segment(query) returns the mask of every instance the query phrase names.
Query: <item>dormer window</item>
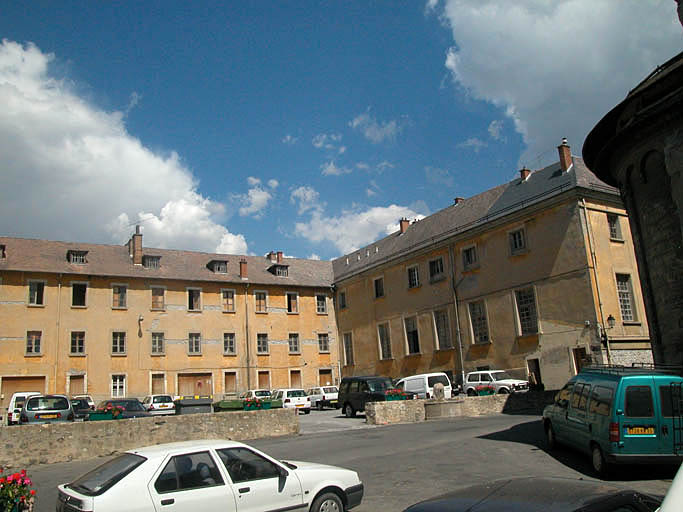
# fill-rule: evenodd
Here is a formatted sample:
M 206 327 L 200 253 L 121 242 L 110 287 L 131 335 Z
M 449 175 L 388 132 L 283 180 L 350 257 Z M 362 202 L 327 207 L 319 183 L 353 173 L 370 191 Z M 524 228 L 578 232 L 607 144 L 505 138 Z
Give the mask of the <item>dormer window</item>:
M 142 263 L 144 268 L 152 269 L 156 269 L 160 268 L 160 256 L 156 256 L 144 255 L 142 259 Z
M 86 256 L 88 251 L 69 250 L 67 253 L 67 258 L 69 263 L 76 264 L 87 264 Z
M 6 257 L 6 247 L 4 244 L 0 244 L 0 259 Z
M 286 265 L 272 265 L 268 270 L 273 274 L 280 277 L 288 277 L 288 266 Z
M 209 265 L 210 269 L 215 273 L 227 273 L 227 261 L 225 260 L 212 260 Z

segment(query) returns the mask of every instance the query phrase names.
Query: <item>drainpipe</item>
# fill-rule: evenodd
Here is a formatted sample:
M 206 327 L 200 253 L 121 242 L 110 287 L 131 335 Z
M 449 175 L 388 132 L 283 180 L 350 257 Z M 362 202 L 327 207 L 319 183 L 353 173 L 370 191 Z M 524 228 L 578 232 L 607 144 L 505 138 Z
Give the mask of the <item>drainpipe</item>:
M 249 324 L 248 301 L 249 303 L 248 294 L 248 290 L 251 283 L 246 283 L 245 288 L 245 337 L 246 349 L 247 389 L 251 389 L 251 376 L 250 374 L 251 368 L 250 343 L 249 338 Z
M 611 364 L 611 353 L 610 349 L 609 338 L 606 333 L 602 299 L 601 298 L 600 285 L 597 273 L 597 259 L 595 254 L 592 227 L 585 200 L 583 197 L 581 201 L 582 206 L 586 220 L 589 249 L 591 256 L 593 272 L 596 285 L 596 290 L 597 294 L 600 319 L 600 323 L 602 331 L 601 335 L 601 341 L 603 332 L 605 335 L 608 364 Z
M 457 287 L 462 280 L 456 284 L 455 279 L 455 263 L 453 246 L 449 245 L 449 255 L 451 271 L 451 278 L 455 312 L 456 328 L 456 337 L 461 373 L 462 385 L 464 390 L 465 375 L 464 368 L 463 351 L 460 326 L 458 306 Z
M 62 281 L 62 276 L 61 272 L 58 276 L 58 296 L 57 323 L 57 329 L 55 354 L 54 385 L 54 392 L 57 393 L 57 387 L 58 371 L 60 350 L 59 349 L 60 342 L 61 322 L 61 303 Z

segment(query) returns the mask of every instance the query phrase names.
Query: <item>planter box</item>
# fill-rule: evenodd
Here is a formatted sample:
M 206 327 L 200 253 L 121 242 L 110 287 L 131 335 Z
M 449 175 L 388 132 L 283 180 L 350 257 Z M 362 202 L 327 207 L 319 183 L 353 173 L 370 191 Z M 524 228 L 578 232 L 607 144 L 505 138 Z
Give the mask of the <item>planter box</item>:
M 88 414 L 87 419 L 89 421 L 94 421 L 111 420 L 120 419 L 121 415 L 114 416 L 111 412 L 92 412 Z
M 483 396 L 492 395 L 496 394 L 496 393 L 495 389 L 483 389 L 481 390 L 477 390 L 478 397 L 479 396 Z
M 213 410 L 216 412 L 234 410 L 243 410 L 243 402 L 240 400 L 223 400 L 213 404 Z
M 393 401 L 402 400 L 406 400 L 406 397 L 403 395 L 386 395 L 386 401 Z

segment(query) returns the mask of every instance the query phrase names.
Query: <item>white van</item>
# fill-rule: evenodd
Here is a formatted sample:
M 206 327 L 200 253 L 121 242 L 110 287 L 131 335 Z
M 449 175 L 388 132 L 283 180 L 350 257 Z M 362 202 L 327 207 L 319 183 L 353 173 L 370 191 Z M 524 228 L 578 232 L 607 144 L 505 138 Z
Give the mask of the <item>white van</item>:
M 403 378 L 396 383 L 396 387 L 402 390 L 416 393 L 418 398 L 425 398 L 430 399 L 434 397 L 434 393 L 433 388 L 436 383 L 441 383 L 444 387 L 444 397 L 449 400 L 452 396 L 452 388 L 451 383 L 446 374 L 442 372 L 421 374 Z
M 20 416 L 23 406 L 28 397 L 42 394 L 39 392 L 15 392 L 12 396 L 8 405 L 7 412 L 7 425 L 9 426 L 19 424 Z

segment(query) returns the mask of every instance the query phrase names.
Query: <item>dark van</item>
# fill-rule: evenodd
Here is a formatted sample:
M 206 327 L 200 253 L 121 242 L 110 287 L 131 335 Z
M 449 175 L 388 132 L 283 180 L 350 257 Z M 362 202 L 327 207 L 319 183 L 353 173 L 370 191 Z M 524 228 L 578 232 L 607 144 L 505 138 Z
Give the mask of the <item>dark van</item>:
M 393 388 L 392 382 L 391 378 L 378 376 L 356 376 L 354 377 L 343 377 L 339 387 L 337 408 L 341 407 L 346 417 L 354 417 L 357 412 L 364 412 L 366 402 L 386 401 L 386 391 Z
M 683 459 L 683 447 L 682 394 L 683 378 L 675 370 L 609 366 L 605 367 L 586 367 L 557 393 L 554 404 L 547 406 L 543 412 L 543 421 L 548 447 L 553 448 L 558 442 L 590 454 L 594 470 L 601 475 L 606 475 L 611 464 L 652 463 L 681 463 Z

